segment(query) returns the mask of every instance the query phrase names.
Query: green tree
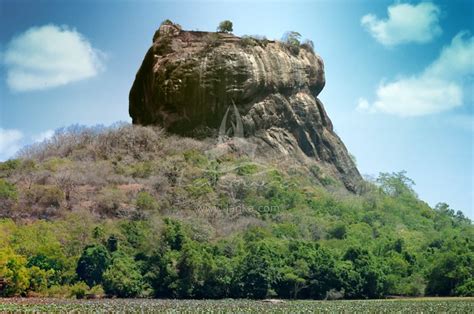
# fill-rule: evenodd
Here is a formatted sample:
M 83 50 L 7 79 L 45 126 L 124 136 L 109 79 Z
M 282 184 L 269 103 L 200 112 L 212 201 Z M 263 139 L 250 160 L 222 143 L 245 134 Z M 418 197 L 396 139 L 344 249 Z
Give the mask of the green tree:
M 412 195 L 412 196 L 416 195 L 413 189 L 415 183 L 413 180 L 406 176 L 407 172 L 403 170 L 398 172 L 390 173 L 380 173 L 379 176 L 376 180 L 380 187 L 383 192 L 390 196 L 397 197 L 403 195 Z
M 281 261 L 280 249 L 275 245 L 266 240 L 265 240 L 249 244 L 248 252 L 244 258 L 237 275 L 237 284 L 240 288 L 239 295 L 242 297 L 254 298 L 259 299 L 271 296 L 273 294 L 272 287 L 276 281 L 277 269 L 282 266 Z
M 435 259 L 435 263 L 428 276 L 428 282 L 426 290 L 427 294 L 431 295 L 450 296 L 459 294 L 464 295 L 473 295 L 474 291 L 469 289 L 473 287 L 472 282 L 472 278 L 474 278 L 474 254 L 472 250 L 462 252 L 458 250 L 451 250 L 446 252 L 438 254 Z
M 0 249 L 0 277 L 5 281 L 5 286 L 0 292 L 0 296 L 11 296 L 24 294 L 30 286 L 30 275 L 26 266 L 26 257 L 17 254 L 9 247 L 5 247 Z
M 76 272 L 80 280 L 82 280 L 87 283 L 90 287 L 102 283 L 102 277 L 110 262 L 110 257 L 109 253 L 106 248 L 102 245 L 89 245 L 84 249 L 82 254 L 79 259 L 77 265 Z
M 221 22 L 220 22 L 218 27 L 217 30 L 218 32 L 231 33 L 233 30 L 233 23 L 229 20 L 225 20 Z
M 351 262 L 355 270 L 360 276 L 362 285 L 360 292 L 354 295 L 358 297 L 369 298 L 377 298 L 381 297 L 385 294 L 386 284 L 385 274 L 382 272 L 381 267 L 371 253 L 365 249 L 357 248 L 349 248 L 344 255 L 343 259 Z
M 143 279 L 138 266 L 134 259 L 118 251 L 113 254 L 112 261 L 110 265 L 103 275 L 103 287 L 105 292 L 109 295 L 127 298 L 139 296 L 143 292 L 144 284 Z
M 164 221 L 165 225 L 165 229 L 162 236 L 163 244 L 168 246 L 171 250 L 180 250 L 187 238 L 182 226 L 179 222 L 165 217 Z

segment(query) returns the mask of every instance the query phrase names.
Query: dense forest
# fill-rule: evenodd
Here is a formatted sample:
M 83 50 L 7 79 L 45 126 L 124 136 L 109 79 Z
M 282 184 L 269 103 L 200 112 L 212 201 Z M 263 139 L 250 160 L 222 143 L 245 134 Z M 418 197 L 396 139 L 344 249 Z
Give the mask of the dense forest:
M 358 194 L 350 193 L 319 164 L 300 161 L 296 158 L 274 160 L 228 152 L 217 157 L 207 154 L 213 143 L 168 135 L 158 128 L 119 125 L 109 128 L 86 128 L 77 126 L 57 131 L 51 140 L 23 149 L 17 157 L 0 164 L 0 295 L 5 296 L 32 296 L 81 297 L 96 296 L 182 298 L 296 298 L 329 299 L 380 298 L 388 296 L 470 296 L 474 295 L 474 230 L 470 220 L 443 202 L 432 208 L 417 197 L 413 189 L 414 183 L 405 172 L 381 173 L 377 178 L 368 179 Z

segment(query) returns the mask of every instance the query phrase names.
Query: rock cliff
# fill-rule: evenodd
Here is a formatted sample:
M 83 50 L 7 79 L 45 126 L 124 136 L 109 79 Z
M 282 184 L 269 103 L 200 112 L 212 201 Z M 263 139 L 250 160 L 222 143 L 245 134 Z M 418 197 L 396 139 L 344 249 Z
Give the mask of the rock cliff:
M 348 190 L 355 191 L 362 179 L 344 144 L 336 134 L 322 103 L 317 97 L 325 85 L 324 66 L 322 60 L 309 45 L 298 47 L 291 46 L 281 42 L 238 37 L 231 34 L 193 31 L 184 31 L 177 25 L 169 23 L 161 26 L 154 35 L 152 47 L 147 52 L 130 91 L 129 102 L 129 112 L 134 124 L 162 126 L 169 132 L 185 136 L 198 137 L 216 136 L 222 128 L 222 120 L 229 108 L 235 108 L 243 129 L 243 136 L 257 145 L 259 153 L 271 152 L 286 155 L 303 155 L 330 169 L 333 176 L 340 180 Z

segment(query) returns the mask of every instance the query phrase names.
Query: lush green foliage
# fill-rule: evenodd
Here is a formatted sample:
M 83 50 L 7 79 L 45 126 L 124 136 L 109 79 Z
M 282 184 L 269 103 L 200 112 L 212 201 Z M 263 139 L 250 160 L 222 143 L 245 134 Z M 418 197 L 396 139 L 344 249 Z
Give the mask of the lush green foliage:
M 22 159 L 0 163 L 0 243 L 0 277 L 4 282 L 1 294 L 5 296 L 39 293 L 43 295 L 82 298 L 89 294 L 107 294 L 121 297 L 198 298 L 264 298 L 268 297 L 326 299 L 380 298 L 389 295 L 416 296 L 428 295 L 471 296 L 474 292 L 474 230 L 469 220 L 443 203 L 431 208 L 412 191 L 413 182 L 402 172 L 381 175 L 374 183 L 367 183 L 360 195 L 349 194 L 323 165 L 263 160 L 258 163 L 230 152 L 214 160 L 206 152 L 206 143 L 163 136 L 160 130 L 138 127 L 124 127 L 115 130 L 66 132 L 53 142 L 26 150 Z
M 84 281 L 90 286 L 102 283 L 102 278 L 103 274 L 107 269 L 109 265 L 110 261 L 110 257 L 109 253 L 106 248 L 102 245 L 90 245 L 85 248 L 77 263 L 76 272 L 79 278 Z

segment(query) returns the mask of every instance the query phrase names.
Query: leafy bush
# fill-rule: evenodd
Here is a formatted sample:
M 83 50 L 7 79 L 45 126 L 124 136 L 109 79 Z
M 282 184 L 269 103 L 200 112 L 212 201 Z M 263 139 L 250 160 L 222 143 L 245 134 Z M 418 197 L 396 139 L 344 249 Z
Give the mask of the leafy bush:
M 257 45 L 258 43 L 255 39 L 250 36 L 244 35 L 239 42 L 239 44 L 243 47 L 252 47 Z
M 153 196 L 151 196 L 148 192 L 144 191 L 142 191 L 138 193 L 136 200 L 136 205 L 138 209 L 145 210 L 155 210 L 159 207 L 156 201 Z
M 18 193 L 16 188 L 15 185 L 14 185 L 3 179 L 0 179 L 0 200 L 17 200 L 18 196 Z
M 21 161 L 18 159 L 10 159 L 4 162 L 0 162 L 0 178 L 3 177 L 7 177 L 12 174 L 15 170 L 19 168 L 21 164 Z
M 58 186 L 52 185 L 42 185 L 34 184 L 30 189 L 26 191 L 26 197 L 30 205 L 39 205 L 45 207 L 54 207 L 58 208 L 61 204 L 64 199 L 64 193 Z
M 139 162 L 132 165 L 132 168 L 131 173 L 134 178 L 148 178 L 152 174 L 153 168 L 152 163 L 148 161 L 146 162 Z
M 98 197 L 97 201 L 97 205 L 101 211 L 107 214 L 115 214 L 120 207 L 121 204 L 126 201 L 126 197 L 124 193 L 120 190 L 116 188 L 112 187 L 107 187 L 102 189 Z
M 70 287 L 70 294 L 71 296 L 76 298 L 77 299 L 82 299 L 85 297 L 89 290 L 89 287 L 85 282 L 81 281 L 77 283 L 76 283 Z

